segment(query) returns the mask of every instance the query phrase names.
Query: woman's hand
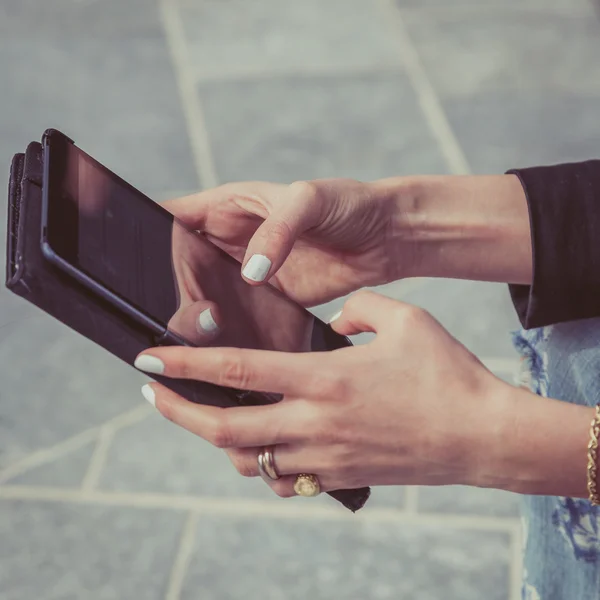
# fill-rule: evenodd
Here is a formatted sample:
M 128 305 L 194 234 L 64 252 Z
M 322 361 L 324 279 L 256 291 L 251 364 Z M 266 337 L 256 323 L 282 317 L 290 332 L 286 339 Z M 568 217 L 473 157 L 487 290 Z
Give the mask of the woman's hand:
M 400 260 L 408 266 L 414 262 L 408 251 L 401 258 L 392 248 L 398 210 L 396 199 L 377 185 L 342 179 L 292 183 L 288 185 L 259 182 L 229 184 L 194 195 L 166 202 L 164 206 L 190 227 L 204 231 L 210 239 L 243 264 L 242 273 L 248 283 L 255 285 L 268 280 L 290 297 L 305 306 L 311 306 L 334 299 L 365 286 L 382 284 L 409 274 L 409 269 L 400 270 Z
M 189 230 L 175 223 L 172 233 L 172 263 L 179 299 L 179 308 L 167 324 L 171 331 L 197 346 L 219 345 L 225 347 L 248 348 L 293 352 L 310 351 L 315 318 L 298 304 L 282 301 L 279 293 L 271 287 L 251 288 L 238 274 L 236 264 L 200 234 Z
M 190 227 L 204 231 L 210 239 L 242 263 L 244 279 L 254 285 L 269 280 L 286 294 L 304 306 L 320 304 L 367 286 L 375 286 L 406 277 L 443 277 L 521 283 L 531 283 L 532 257 L 528 210 L 523 189 L 516 175 L 497 176 L 433 177 L 394 178 L 367 183 L 344 179 L 319 180 L 288 185 L 259 182 L 229 184 L 194 195 L 166 202 L 164 206 Z
M 275 444 L 275 461 L 282 478 L 271 485 L 278 495 L 293 496 L 294 476 L 299 473 L 316 473 L 324 491 L 375 485 L 406 484 L 477 484 L 487 479 L 486 460 L 502 438 L 510 409 L 507 399 L 513 389 L 493 375 L 425 311 L 370 292 L 360 292 L 350 298 L 332 327 L 344 336 L 370 330 L 378 335 L 370 344 L 324 353 L 295 354 L 225 348 L 152 348 L 143 354 L 154 357 L 157 370 L 169 377 L 193 378 L 231 387 L 284 394 L 284 400 L 277 405 L 222 409 L 192 404 L 157 383 L 150 384 L 157 409 L 170 420 L 226 450 L 240 474 L 256 477 L 258 448 Z

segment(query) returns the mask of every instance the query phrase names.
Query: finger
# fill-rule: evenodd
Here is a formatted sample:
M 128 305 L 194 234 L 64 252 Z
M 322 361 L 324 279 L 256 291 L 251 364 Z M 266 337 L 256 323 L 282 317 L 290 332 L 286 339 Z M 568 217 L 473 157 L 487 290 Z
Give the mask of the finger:
M 171 319 L 168 324 L 168 329 L 173 332 L 179 335 L 188 341 L 199 346 L 207 345 L 217 339 L 223 329 L 223 325 L 222 316 L 217 305 L 213 302 L 204 300 L 192 303 L 179 309 Z
M 326 448 L 312 444 L 309 439 L 308 444 L 279 444 L 272 447 L 273 459 L 277 472 L 280 476 L 295 475 L 299 473 L 322 473 L 326 466 L 324 459 L 327 452 Z M 228 456 L 240 474 L 249 477 L 255 477 L 260 475 L 258 467 L 258 454 L 263 447 L 236 447 L 227 449 Z
M 326 353 L 294 353 L 234 348 L 194 348 L 174 346 L 153 348 L 138 355 L 134 364 L 139 370 L 174 378 L 195 379 L 230 388 L 310 397 L 318 392 L 318 381 L 314 374 L 322 368 Z
M 178 219 L 184 223 L 189 227 L 199 230 L 204 229 L 204 225 L 216 197 L 215 190 L 211 190 L 161 202 L 161 205 Z
M 254 284 L 266 281 L 275 274 L 289 255 L 297 238 L 308 229 L 318 222 L 320 215 L 320 206 L 314 187 L 309 183 L 300 182 L 289 186 L 289 200 L 285 202 L 281 208 L 274 210 L 258 228 L 250 240 L 245 255 L 243 263 L 242 275 L 249 283 Z
M 342 310 L 330 319 L 330 325 L 336 332 L 345 335 L 353 335 L 365 332 L 377 333 L 383 329 L 388 328 L 396 313 L 415 308 L 412 306 L 370 291 L 361 291 L 351 296 L 346 302 Z
M 260 196 L 266 193 L 273 193 L 275 189 L 282 187 L 281 184 L 274 184 L 262 182 L 238 182 L 226 184 L 190 195 L 165 201 L 161 205 L 189 227 L 193 229 L 202 230 L 206 229 L 206 222 L 209 218 L 211 212 L 231 200 L 251 198 L 255 195 Z M 264 216 L 265 210 L 260 203 L 251 202 L 246 204 L 243 210 Z
M 302 441 L 305 436 L 302 429 L 294 426 L 297 410 L 293 403 L 281 403 L 262 406 L 222 408 L 191 403 L 164 386 L 157 383 L 143 385 L 142 392 L 145 398 L 167 419 L 220 448 L 264 447 L 270 445 Z
M 307 447 L 301 451 L 296 447 L 277 446 L 275 450 L 280 457 L 284 450 L 292 456 L 297 466 L 288 472 L 279 467 L 280 458 L 276 462 L 277 468 L 280 478 L 275 480 L 269 480 L 265 482 L 279 497 L 292 497 L 297 495 L 293 488 L 299 473 L 312 473 L 318 478 L 321 491 L 324 492 L 341 488 L 343 484 L 337 481 L 334 477 L 318 473 L 318 464 L 314 459 L 307 461 Z M 226 451 L 235 469 L 244 477 L 260 477 L 258 466 L 258 454 L 262 448 L 234 448 Z
M 228 243 L 222 240 L 215 236 L 206 233 L 205 235 L 208 240 L 209 241 L 234 258 L 241 263 L 244 257 L 244 250 L 239 245 L 233 244 Z

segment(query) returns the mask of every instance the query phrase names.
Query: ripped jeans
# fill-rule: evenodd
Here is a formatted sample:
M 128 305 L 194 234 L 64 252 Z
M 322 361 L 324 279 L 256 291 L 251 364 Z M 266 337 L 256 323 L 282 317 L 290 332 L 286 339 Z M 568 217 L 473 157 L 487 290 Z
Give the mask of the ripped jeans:
M 588 500 L 562 497 L 523 496 L 522 503 L 523 538 L 524 543 L 522 599 L 527 600 L 577 600 L 600 599 L 600 507 L 593 507 Z M 514 344 L 522 356 L 523 366 L 519 383 L 528 387 L 537 394 L 591 407 L 600 402 L 600 319 L 590 319 L 519 332 L 514 335 Z

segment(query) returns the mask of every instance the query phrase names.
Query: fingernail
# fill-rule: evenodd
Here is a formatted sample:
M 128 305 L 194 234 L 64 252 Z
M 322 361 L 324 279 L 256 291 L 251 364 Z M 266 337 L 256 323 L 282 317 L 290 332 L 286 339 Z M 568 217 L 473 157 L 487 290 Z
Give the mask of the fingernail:
M 142 386 L 141 391 L 144 398 L 154 407 L 155 407 L 155 393 L 151 386 L 148 384 L 146 384 Z
M 260 282 L 266 278 L 272 263 L 265 255 L 255 254 L 250 259 L 243 270 L 244 277 L 253 281 Z
M 214 333 L 219 330 L 219 326 L 214 319 L 212 314 L 211 309 L 206 309 L 201 312 L 198 318 L 198 325 L 200 333 Z
M 342 310 L 341 310 L 337 312 L 328 320 L 329 324 L 330 324 L 337 320 L 341 316 L 342 312 Z
M 134 364 L 135 368 L 148 373 L 156 374 L 160 374 L 164 373 L 165 367 L 164 363 L 158 358 L 150 355 L 141 355 L 136 358 Z

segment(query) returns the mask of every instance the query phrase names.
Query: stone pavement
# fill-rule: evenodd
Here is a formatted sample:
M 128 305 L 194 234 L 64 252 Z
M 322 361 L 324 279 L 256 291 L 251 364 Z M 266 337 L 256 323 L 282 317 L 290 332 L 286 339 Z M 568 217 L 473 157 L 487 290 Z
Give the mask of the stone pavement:
M 231 180 L 264 179 L 279 181 L 334 176 L 372 179 L 399 174 L 501 172 L 509 167 L 595 157 L 600 147 L 600 31 L 594 8 L 583 0 L 271 0 L 0 0 L 0 186 L 4 190 L 10 157 L 52 125 L 70 134 L 82 147 L 157 200 Z M 349 515 L 327 498 L 279 500 L 259 481 L 241 479 L 220 452 L 159 418 L 143 401 L 138 388 L 144 378 L 3 290 L 0 297 L 0 594 L 2 600 L 308 599 L 515 600 L 519 595 L 519 535 L 516 498 L 507 493 L 457 487 L 376 489 L 372 500 L 360 515 Z M 386 287 L 383 292 L 426 307 L 499 375 L 510 379 L 516 360 L 507 334 L 516 324 L 504 285 L 417 279 Z M 333 313 L 340 302 L 316 310 L 322 316 Z

